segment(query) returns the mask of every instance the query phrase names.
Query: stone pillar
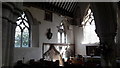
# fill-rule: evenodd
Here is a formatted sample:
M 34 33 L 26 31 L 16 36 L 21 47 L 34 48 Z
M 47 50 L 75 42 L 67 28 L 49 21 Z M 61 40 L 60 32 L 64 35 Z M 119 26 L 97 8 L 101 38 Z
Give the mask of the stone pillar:
M 116 32 L 117 28 L 117 16 L 116 12 L 117 14 L 117 10 L 116 7 L 117 9 L 116 3 L 108 2 L 99 2 L 101 3 L 97 2 L 93 2 L 95 3 L 91 3 L 91 6 L 95 20 L 96 30 L 96 32 L 100 40 L 101 54 L 102 59 L 101 60 L 102 66 L 105 68 L 116 68 L 116 57 L 115 53 L 116 55 L 115 47 L 116 47 L 114 39 L 115 39 L 115 37 L 117 30 Z
M 119 55 L 120 51 L 119 52 L 120 48 L 120 5 L 118 7 L 118 16 L 117 29 L 117 34 L 116 38 L 117 50 L 117 56 L 119 60 L 120 57 L 120 53 Z M 120 4 L 120 2 L 118 3 Z
M 0 11 L 0 67 L 2 67 L 2 11 Z M 0 1 L 0 10 L 2 10 L 2 3 Z
M 11 2 L 3 2 L 2 5 L 2 66 L 5 67 L 11 67 L 13 64 L 13 58 L 14 50 L 13 52 L 14 48 L 14 41 L 15 37 L 14 39 L 15 34 L 15 30 L 17 17 L 21 15 L 22 10 L 21 9 L 22 5 L 22 1 L 21 3 L 19 2 L 13 2 L 15 3 Z

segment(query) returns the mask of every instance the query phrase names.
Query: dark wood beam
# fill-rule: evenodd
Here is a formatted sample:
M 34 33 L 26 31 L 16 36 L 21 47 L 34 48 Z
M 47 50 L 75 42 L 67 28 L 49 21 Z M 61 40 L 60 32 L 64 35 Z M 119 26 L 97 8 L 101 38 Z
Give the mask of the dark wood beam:
M 76 5 L 76 3 L 68 2 L 24 2 L 23 4 L 24 6 L 31 7 L 31 6 L 34 7 L 45 10 L 49 10 L 49 11 L 63 15 L 68 16 L 73 18 L 73 12 L 72 14 L 73 10 L 71 9 L 74 9 Z M 73 6 L 73 4 L 74 4 L 74 5 Z

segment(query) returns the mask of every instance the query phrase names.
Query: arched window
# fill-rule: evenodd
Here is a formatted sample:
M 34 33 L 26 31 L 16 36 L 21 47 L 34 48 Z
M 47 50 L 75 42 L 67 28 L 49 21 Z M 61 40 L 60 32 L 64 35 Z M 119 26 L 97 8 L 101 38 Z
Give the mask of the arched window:
M 19 18 L 18 16 L 16 23 L 17 25 L 15 31 L 15 47 L 30 47 L 30 25 L 29 25 L 27 17 L 25 13 L 23 12 Z
M 99 41 L 99 39 L 96 33 L 95 32 L 95 23 L 92 11 L 90 10 L 92 9 L 89 9 L 86 16 L 85 15 L 84 19 L 82 23 L 83 27 L 84 38 L 82 44 L 89 44 L 98 43 Z
M 64 23 L 63 25 L 62 21 L 58 27 L 58 43 L 66 43 L 66 36 L 65 32 Z

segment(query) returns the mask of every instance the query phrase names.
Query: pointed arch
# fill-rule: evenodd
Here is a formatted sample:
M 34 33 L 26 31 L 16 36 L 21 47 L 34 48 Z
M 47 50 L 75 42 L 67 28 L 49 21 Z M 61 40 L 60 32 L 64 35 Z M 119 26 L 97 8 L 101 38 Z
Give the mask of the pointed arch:
M 30 47 L 31 46 L 30 41 L 31 43 L 31 25 L 33 22 L 33 18 L 31 14 L 28 10 L 24 10 L 20 17 L 18 17 L 16 23 L 17 25 L 15 31 L 15 47 Z M 19 31 L 19 32 L 18 33 L 18 31 Z
M 87 11 L 86 15 L 85 15 L 82 23 L 83 27 L 83 32 L 84 30 L 83 34 L 84 32 L 84 38 L 82 44 L 89 44 L 98 43 L 99 41 L 99 37 L 98 39 L 96 32 L 95 34 L 96 25 L 95 27 L 95 22 L 92 10 L 91 10 L 89 6 L 89 9 Z

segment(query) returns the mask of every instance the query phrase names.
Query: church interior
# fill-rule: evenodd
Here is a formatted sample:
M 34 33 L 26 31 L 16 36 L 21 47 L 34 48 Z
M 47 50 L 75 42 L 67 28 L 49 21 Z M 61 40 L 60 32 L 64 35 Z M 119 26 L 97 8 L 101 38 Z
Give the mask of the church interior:
M 70 0 L 66 0 L 66 2 L 2 2 L 1 5 L 2 12 L 0 18 L 0 50 L 0 67 L 3 68 L 70 68 L 68 67 L 75 68 L 120 68 L 120 36 L 119 31 L 120 33 L 120 2 L 67 2 Z

